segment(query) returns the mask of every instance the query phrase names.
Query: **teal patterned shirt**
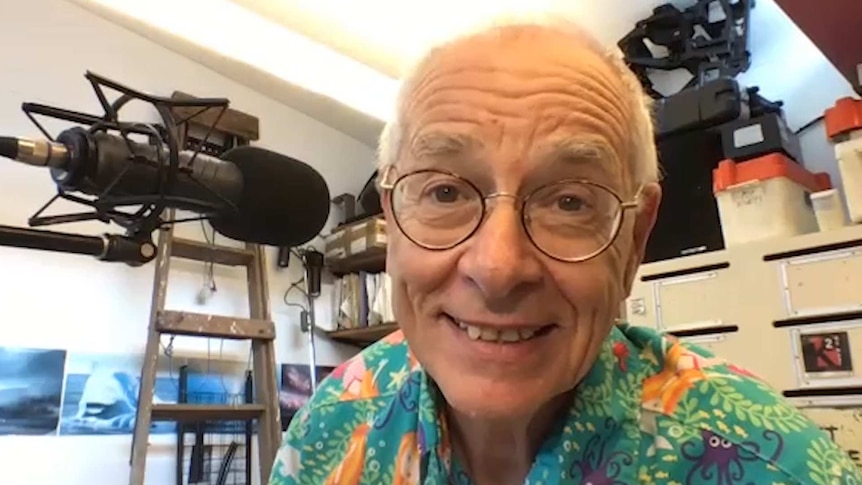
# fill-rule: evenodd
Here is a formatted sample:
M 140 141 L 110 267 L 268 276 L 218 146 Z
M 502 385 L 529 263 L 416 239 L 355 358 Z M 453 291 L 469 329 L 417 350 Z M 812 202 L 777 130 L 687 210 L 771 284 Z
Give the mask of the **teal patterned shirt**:
M 544 442 L 524 483 L 528 485 L 573 484 L 757 484 L 862 484 L 862 475 L 845 452 L 839 449 L 825 432 L 757 377 L 702 350 L 643 327 L 619 325 L 611 332 L 596 363 L 579 386 L 566 416 Z M 336 369 L 291 422 L 272 471 L 270 485 L 419 485 L 469 485 L 471 480 L 451 451 L 439 392 L 411 353 L 400 331 L 371 346 Z

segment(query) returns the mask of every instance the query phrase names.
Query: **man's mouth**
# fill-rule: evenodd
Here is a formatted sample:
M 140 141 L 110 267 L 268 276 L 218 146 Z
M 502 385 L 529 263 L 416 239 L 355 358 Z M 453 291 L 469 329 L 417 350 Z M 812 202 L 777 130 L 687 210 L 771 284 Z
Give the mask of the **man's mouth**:
M 458 319 L 448 314 L 443 314 L 454 327 L 466 333 L 471 340 L 511 344 L 529 341 L 548 334 L 557 326 L 553 324 L 547 325 L 533 325 L 529 326 L 480 324 L 472 322 L 468 323 Z

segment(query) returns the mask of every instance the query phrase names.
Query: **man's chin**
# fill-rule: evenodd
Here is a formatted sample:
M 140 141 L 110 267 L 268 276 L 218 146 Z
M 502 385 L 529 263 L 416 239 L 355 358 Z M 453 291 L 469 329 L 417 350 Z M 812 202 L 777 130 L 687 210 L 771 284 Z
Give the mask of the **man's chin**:
M 448 406 L 464 416 L 493 420 L 505 420 L 531 416 L 547 401 L 551 399 L 551 395 L 545 396 L 546 392 L 531 385 L 520 382 L 509 382 L 496 380 L 463 377 L 458 381 L 448 386 L 437 383 Z

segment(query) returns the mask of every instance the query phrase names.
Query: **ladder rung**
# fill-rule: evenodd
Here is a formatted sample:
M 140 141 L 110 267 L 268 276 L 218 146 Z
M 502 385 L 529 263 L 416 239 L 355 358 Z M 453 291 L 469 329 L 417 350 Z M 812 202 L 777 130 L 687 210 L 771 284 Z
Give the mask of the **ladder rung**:
M 275 327 L 273 322 L 265 320 L 240 318 L 235 317 L 211 315 L 177 311 L 160 311 L 156 324 L 157 331 L 161 333 L 240 340 L 244 339 L 265 340 L 275 340 Z
M 251 250 L 244 248 L 237 248 L 222 246 L 213 246 L 202 242 L 186 239 L 173 237 L 171 256 L 205 262 L 211 261 L 216 264 L 232 266 L 247 266 L 254 260 L 254 254 Z
M 259 418 L 266 409 L 264 405 L 258 404 L 224 405 L 190 404 L 152 404 L 152 421 L 161 421 L 195 422 L 206 421 L 245 421 Z

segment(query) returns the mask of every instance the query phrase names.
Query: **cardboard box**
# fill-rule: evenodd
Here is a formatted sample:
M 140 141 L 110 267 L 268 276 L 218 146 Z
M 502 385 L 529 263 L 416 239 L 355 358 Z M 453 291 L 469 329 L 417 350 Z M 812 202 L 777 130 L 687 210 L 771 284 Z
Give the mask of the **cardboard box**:
M 385 249 L 387 242 L 386 221 L 382 218 L 371 218 L 338 228 L 325 238 L 325 256 L 329 261 L 334 262 L 375 249 Z

